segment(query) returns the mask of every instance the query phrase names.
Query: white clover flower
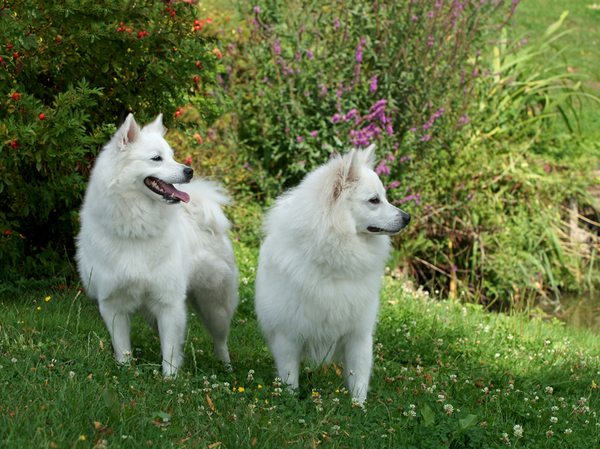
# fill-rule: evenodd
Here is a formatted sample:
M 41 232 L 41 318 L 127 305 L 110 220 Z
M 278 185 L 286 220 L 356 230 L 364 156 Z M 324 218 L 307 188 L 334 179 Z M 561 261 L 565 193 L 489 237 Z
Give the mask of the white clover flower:
M 512 339 L 514 338 L 512 334 L 510 334 L 506 337 L 510 340 L 514 340 Z
M 451 404 L 447 404 L 443 406 L 443 410 L 445 414 L 450 415 L 453 413 L 454 409 L 454 408 Z
M 75 372 L 71 371 L 69 373 L 69 379 L 73 379 L 75 375 Z
M 248 283 L 248 279 L 245 277 L 242 278 L 242 283 L 245 285 L 249 284 Z
M 255 272 L 255 268 L 254 267 L 250 267 L 249 270 L 252 274 L 253 273 Z
M 173 391 L 171 390 L 167 390 L 166 392 L 167 394 L 172 395 L 173 393 Z
M 513 426 L 514 434 L 517 437 L 522 437 L 523 435 L 523 430 L 522 426 L 518 425 Z
M 553 388 L 549 386 L 548 385 L 545 389 L 545 391 L 546 393 L 551 395 L 552 393 L 553 395 Z
M 564 433 L 568 435 L 572 433 L 572 431 L 569 427 L 568 429 L 566 429 Z
M 553 417 L 550 418 L 550 420 L 552 423 L 556 423 L 558 422 L 558 418 L 553 416 Z
M 554 412 L 555 412 L 559 410 L 559 407 L 558 406 L 554 406 L 550 409 Z
M 12 358 L 11 361 L 13 363 L 17 363 L 18 360 L 16 358 Z

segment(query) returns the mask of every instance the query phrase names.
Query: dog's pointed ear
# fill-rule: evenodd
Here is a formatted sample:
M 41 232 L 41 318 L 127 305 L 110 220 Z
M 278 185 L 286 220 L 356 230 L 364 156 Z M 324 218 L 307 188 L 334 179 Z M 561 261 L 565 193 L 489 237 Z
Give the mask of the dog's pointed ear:
M 126 118 L 124 122 L 118 130 L 115 136 L 117 142 L 117 146 L 119 150 L 123 150 L 127 149 L 130 145 L 134 143 L 138 140 L 140 132 L 140 127 L 136 122 L 134 118 L 133 114 L 129 114 Z
M 351 186 L 359 177 L 361 164 L 359 160 L 358 154 L 356 149 L 353 149 L 341 158 L 338 165 L 333 188 L 333 200 L 336 201 L 341 195 L 343 191 Z
M 361 164 L 372 170 L 374 169 L 376 162 L 376 156 L 375 152 L 376 146 L 375 144 L 371 144 L 370 146 L 360 152 L 359 157 Z
M 161 134 L 163 136 L 167 133 L 163 125 L 163 119 L 162 121 L 163 116 L 161 112 L 159 114 L 154 121 L 144 127 L 143 130 L 145 132 L 152 132 Z

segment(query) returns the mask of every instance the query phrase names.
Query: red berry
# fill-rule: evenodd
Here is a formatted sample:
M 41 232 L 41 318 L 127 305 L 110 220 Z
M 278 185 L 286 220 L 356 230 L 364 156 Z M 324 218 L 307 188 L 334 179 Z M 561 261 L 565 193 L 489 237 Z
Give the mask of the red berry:
M 143 32 L 138 32 L 137 34 L 138 38 L 142 38 L 144 36 Z
M 17 141 L 13 141 L 12 140 L 11 145 L 13 148 L 17 148 L 18 147 L 18 143 Z
M 174 11 L 173 10 L 170 14 L 171 17 L 175 17 L 176 16 L 176 12 Z
M 44 112 L 43 114 L 42 112 L 39 116 L 40 121 L 41 120 L 44 120 L 45 116 Z
M 196 31 L 200 30 L 200 26 L 195 26 L 194 30 L 195 28 L 195 32 Z
M 131 29 L 127 28 L 126 31 L 128 33 L 132 32 L 131 31 Z
M 176 111 L 175 114 L 177 116 L 178 116 L 182 113 L 180 111 Z
M 59 36 L 58 35 L 55 39 L 56 42 L 59 42 L 61 40 Z
M 18 53 L 16 53 L 13 55 L 13 59 L 15 60 L 18 60 L 20 57 Z
M 11 232 L 10 230 L 6 230 L 4 234 L 6 235 L 4 236 L 8 236 L 12 233 Z
M 200 62 L 196 62 L 196 64 L 199 68 L 201 65 L 201 63 Z
M 3 62 L 3 60 L 0 56 L 0 64 L 4 63 Z
M 168 12 L 172 10 L 172 9 L 170 6 L 166 8 L 167 13 Z
M 20 95 L 19 93 L 15 93 L 12 95 L 12 99 L 16 101 L 18 101 L 20 99 Z
M 197 25 L 199 25 L 200 21 L 199 23 L 199 20 L 195 20 L 194 24 Z
M 120 27 L 118 27 L 117 31 L 120 32 L 122 31 L 122 28 Z
M 207 18 L 206 21 L 206 23 L 211 24 L 213 23 L 213 20 L 211 18 Z
M 199 77 L 197 76 L 196 76 L 193 78 L 194 82 L 198 82 L 199 81 Z
M 10 44 L 7 44 L 6 48 L 7 46 L 7 49 L 10 49 L 14 47 Z

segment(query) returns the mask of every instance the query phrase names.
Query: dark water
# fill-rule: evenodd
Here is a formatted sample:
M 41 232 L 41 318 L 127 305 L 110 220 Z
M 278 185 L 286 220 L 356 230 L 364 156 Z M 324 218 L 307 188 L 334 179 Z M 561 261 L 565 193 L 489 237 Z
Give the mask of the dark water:
M 562 309 L 554 314 L 557 318 L 566 323 L 570 327 L 582 329 L 589 329 L 600 335 L 600 291 L 593 292 L 580 295 L 572 295 L 561 297 Z

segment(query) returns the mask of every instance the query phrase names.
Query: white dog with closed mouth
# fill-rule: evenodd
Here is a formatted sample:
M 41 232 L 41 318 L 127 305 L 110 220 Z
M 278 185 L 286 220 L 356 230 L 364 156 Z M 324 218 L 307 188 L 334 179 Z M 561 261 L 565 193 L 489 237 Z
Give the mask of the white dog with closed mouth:
M 265 239 L 261 248 L 257 272 L 255 305 L 259 323 L 275 360 L 279 377 L 295 390 L 299 385 L 299 369 L 302 358 L 307 357 L 317 362 L 326 362 L 333 358 L 342 360 L 348 388 L 362 406 L 366 398 L 371 370 L 373 334 L 378 307 L 381 278 L 391 249 L 390 236 L 399 232 L 411 221 L 409 215 L 388 203 L 383 185 L 373 169 L 375 163 L 374 144 L 365 150 L 352 150 L 344 156 L 338 156 L 309 174 L 299 185 L 281 196 L 267 214 L 265 224 Z
M 217 358 L 228 365 L 230 361 L 227 345 L 227 337 L 231 319 L 238 301 L 237 290 L 237 273 L 232 246 L 228 234 L 230 225 L 221 208 L 229 200 L 217 184 L 204 180 L 192 180 L 194 170 L 174 161 L 172 150 L 164 138 L 165 131 L 161 115 L 141 130 L 131 114 L 96 158 L 80 213 L 81 229 L 76 240 L 78 271 L 87 293 L 96 303 L 110 334 L 117 362 L 126 362 L 131 358 L 130 315 L 140 311 L 160 335 L 163 375 L 173 377 L 182 363 L 186 323 L 186 296 L 213 338 Z M 188 193 L 178 190 L 173 184 L 185 184 Z

